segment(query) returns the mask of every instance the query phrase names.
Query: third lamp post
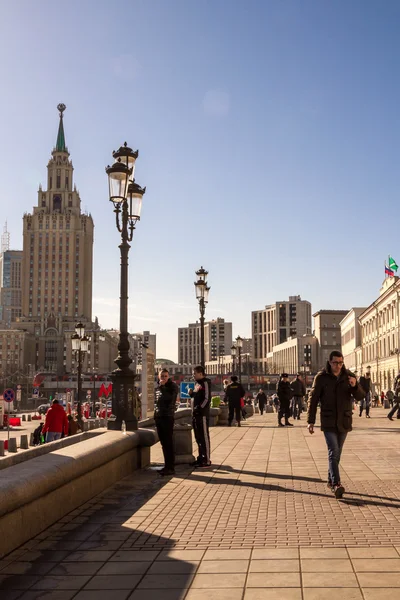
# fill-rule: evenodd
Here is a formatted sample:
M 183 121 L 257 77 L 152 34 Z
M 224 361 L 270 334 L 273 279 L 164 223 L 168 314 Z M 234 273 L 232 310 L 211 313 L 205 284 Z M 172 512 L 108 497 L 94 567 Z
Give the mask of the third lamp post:
M 239 373 L 238 374 L 240 384 L 241 382 L 241 351 L 243 344 L 243 339 L 238 335 L 236 339 L 236 346 L 238 350 L 238 369 Z
M 205 369 L 205 346 L 204 333 L 205 309 L 208 299 L 210 288 L 207 284 L 207 278 L 208 272 L 202 267 L 197 271 L 196 270 L 197 281 L 194 283 L 196 292 L 196 297 L 199 303 L 200 319 L 200 358 L 201 366 Z
M 89 339 L 85 333 L 85 326 L 82 322 L 78 322 L 75 326 L 75 333 L 71 336 L 72 350 L 75 354 L 76 359 L 78 363 L 77 400 L 77 405 L 78 421 L 83 431 L 82 422 L 82 410 L 81 406 L 82 384 L 82 363 L 85 355 L 88 351 L 89 345 Z

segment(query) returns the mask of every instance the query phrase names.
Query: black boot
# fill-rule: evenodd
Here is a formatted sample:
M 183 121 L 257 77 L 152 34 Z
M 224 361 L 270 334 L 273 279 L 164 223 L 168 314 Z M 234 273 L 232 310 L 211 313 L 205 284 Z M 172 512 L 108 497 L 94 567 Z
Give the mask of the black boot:
M 278 419 L 278 426 L 280 427 L 284 427 L 284 425 L 281 421 L 281 419 Z
M 291 423 L 287 420 L 286 419 L 285 426 L 293 426 L 293 424 Z

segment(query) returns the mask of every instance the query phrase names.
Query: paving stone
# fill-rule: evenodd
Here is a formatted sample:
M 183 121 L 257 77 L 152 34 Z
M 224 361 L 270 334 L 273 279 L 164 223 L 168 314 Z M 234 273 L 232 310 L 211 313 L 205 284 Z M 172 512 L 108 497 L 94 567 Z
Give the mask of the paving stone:
M 354 587 L 359 587 L 355 573 L 315 572 L 311 573 L 302 573 L 302 583 L 304 588 L 320 588 L 324 587 L 329 583 L 330 588 L 339 588 L 343 587 L 347 588 Z
M 302 600 L 302 592 L 300 588 L 249 588 L 245 590 L 244 600 Z
M 400 556 L 399 558 L 389 559 L 391 558 L 381 559 L 353 559 L 352 562 L 355 572 L 369 572 L 373 571 L 386 572 L 400 572 Z
M 304 547 L 300 549 L 300 557 L 303 559 L 348 559 L 348 556 L 346 548 L 310 548 Z
M 185 551 L 175 550 L 166 550 L 158 554 L 156 560 L 160 561 L 173 560 L 201 560 L 204 555 L 204 550 L 189 550 Z
M 252 559 L 297 559 L 299 556 L 299 550 L 296 548 L 262 548 L 258 549 L 254 549 L 252 553 Z
M 147 572 L 149 568 L 152 563 L 151 561 L 140 562 L 136 562 L 109 562 L 105 564 L 100 569 L 97 574 L 100 575 L 142 575 Z
M 303 573 L 312 572 L 331 572 L 329 573 L 336 572 L 344 573 L 347 572 L 353 572 L 352 564 L 349 559 L 301 559 L 301 569 Z
M 224 589 L 207 589 L 206 596 L 207 600 L 242 600 L 243 592 L 242 588 L 226 588 Z M 205 600 L 205 594 L 204 589 L 192 589 L 188 593 L 185 600 Z
M 276 560 L 271 559 L 267 560 L 252 560 L 250 563 L 249 572 L 270 573 L 298 572 L 300 571 L 300 565 L 299 560 L 291 559 L 282 559 Z
M 137 585 L 141 579 L 141 575 L 123 575 L 119 574 L 115 575 L 93 576 L 87 584 L 84 589 L 87 590 L 133 590 Z
M 166 589 L 168 588 L 185 589 L 189 588 L 193 579 L 193 574 L 172 574 L 159 574 L 145 575 L 138 586 L 139 589 Z
M 247 573 L 249 566 L 249 560 L 217 560 L 213 561 L 209 560 L 205 560 L 201 562 L 197 572 L 198 574 L 215 573 Z
M 361 588 L 375 588 L 373 587 L 382 588 L 400 588 L 400 573 L 387 573 L 372 572 L 368 573 L 359 573 L 358 578 Z
M 266 588 L 272 587 L 277 588 L 296 587 L 300 587 L 300 573 L 249 573 L 247 580 L 247 587 Z
M 19 600 L 71 600 L 75 595 L 77 591 L 64 591 L 46 590 L 48 591 L 40 590 L 34 591 L 28 591 L 24 593 L 19 598 Z M 7 600 L 6 598 L 4 599 L 1 595 L 2 600 Z
M 200 563 L 199 561 L 176 561 L 171 560 L 167 561 L 155 561 L 151 566 L 148 571 L 148 575 L 157 574 L 174 574 L 172 573 L 181 574 L 188 574 L 195 573 Z M 209 564 L 208 562 L 202 564 Z M 143 564 L 141 563 L 135 563 L 138 564 Z
M 90 576 L 77 576 L 73 575 L 63 576 L 58 576 L 54 575 L 50 576 L 41 577 L 39 581 L 35 583 L 32 587 L 33 590 L 78 590 L 86 584 L 90 578 Z
M 90 590 L 86 591 L 80 591 L 75 597 L 74 595 L 74 600 L 126 600 L 131 593 L 129 590 L 114 590 L 112 593 L 112 597 L 110 597 L 110 590 Z
M 338 588 L 325 587 L 323 588 L 312 588 L 304 589 L 303 596 L 305 600 L 331 600 L 338 592 Z M 363 596 L 360 589 L 353 588 L 349 588 L 341 587 L 340 590 L 340 600 L 363 600 Z
M 393 558 L 398 558 L 399 556 L 395 548 L 393 547 L 372 547 L 364 548 L 352 547 L 348 547 L 347 550 L 351 559 L 372 558 L 382 559 Z
M 162 591 L 162 597 L 159 589 L 150 589 L 148 590 L 136 590 L 129 596 L 129 600 L 184 600 L 188 591 L 187 589 L 166 589 Z M 235 600 L 234 598 L 231 600 Z
M 396 590 L 393 590 L 393 588 L 384 588 L 378 589 L 368 588 L 363 589 L 364 600 L 395 600 L 396 596 Z
M 216 550 L 207 550 L 204 556 L 204 561 L 211 560 L 217 560 L 250 559 L 251 555 L 251 549 L 233 549 L 223 552 Z
M 196 575 L 193 581 L 192 586 L 193 589 L 205 589 L 230 588 L 244 588 L 246 577 L 245 573 L 220 573 L 218 574 L 202 574 Z

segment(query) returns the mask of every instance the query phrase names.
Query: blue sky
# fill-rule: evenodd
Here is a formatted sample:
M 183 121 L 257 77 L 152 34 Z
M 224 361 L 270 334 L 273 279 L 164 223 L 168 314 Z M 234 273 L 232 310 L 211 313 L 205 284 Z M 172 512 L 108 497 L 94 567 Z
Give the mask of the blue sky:
M 38 184 L 46 182 L 46 165 L 57 135 L 57 103 L 67 104 L 64 126 L 84 209 L 92 213 L 95 224 L 93 313 L 104 327 L 118 327 L 119 265 L 118 235 L 114 225 L 104 168 L 110 161 L 111 151 L 126 140 L 141 151 L 136 169 L 137 182 L 148 187 L 130 255 L 130 331 L 149 329 L 158 334 L 158 356 L 177 358 L 177 328 L 197 319 L 198 311 L 193 289 L 194 271 L 202 265 L 208 269 L 211 288 L 207 317 L 223 316 L 234 323 L 234 335 L 251 335 L 250 311 L 297 293 L 312 302 L 313 310 L 368 305 L 376 296 L 384 277 L 383 264 L 389 252 L 400 261 L 398 234 L 400 65 L 400 5 L 399 1 L 251 0 L 132 0 L 122 5 L 101 1 L 71 1 L 63 5 L 46 0 L 21 0 L 0 5 L 1 92 L 0 97 L 0 222 L 7 220 L 13 247 L 22 247 L 22 215 L 36 205 Z

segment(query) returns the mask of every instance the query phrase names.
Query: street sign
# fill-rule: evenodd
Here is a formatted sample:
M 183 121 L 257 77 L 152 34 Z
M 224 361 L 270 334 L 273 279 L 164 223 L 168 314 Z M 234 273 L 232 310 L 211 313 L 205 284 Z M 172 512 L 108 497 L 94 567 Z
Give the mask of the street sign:
M 181 400 L 186 400 L 190 399 L 190 396 L 188 392 L 190 388 L 191 389 L 194 390 L 195 384 L 195 382 L 181 382 L 180 387 L 180 392 Z
M 38 396 L 39 394 L 39 390 L 38 388 L 34 388 L 32 392 L 32 396 Z
M 9 403 L 13 402 L 15 397 L 15 393 L 13 389 L 9 388 L 5 390 L 4 389 L 3 396 L 4 400 Z

